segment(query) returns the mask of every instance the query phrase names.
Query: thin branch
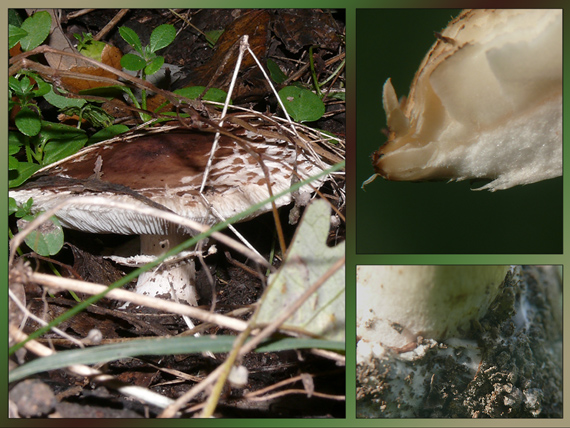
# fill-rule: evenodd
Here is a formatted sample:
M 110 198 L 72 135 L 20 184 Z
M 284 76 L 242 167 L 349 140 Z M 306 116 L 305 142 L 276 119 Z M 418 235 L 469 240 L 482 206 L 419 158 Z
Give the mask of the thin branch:
M 259 397 L 248 397 L 246 396 L 249 401 L 266 401 L 283 396 L 297 394 L 301 394 L 308 395 L 307 391 L 303 389 L 288 389 L 290 390 L 281 391 L 263 396 Z M 329 399 L 340 401 L 345 401 L 346 397 L 345 395 L 337 395 L 327 394 L 315 391 L 311 393 L 311 396 Z
M 244 398 L 251 398 L 259 396 L 264 394 L 267 392 L 272 391 L 283 386 L 291 384 L 302 380 L 302 374 L 294 377 L 285 379 L 276 383 L 261 389 L 254 391 L 249 392 L 244 395 Z
M 121 9 L 111 20 L 98 34 L 93 37 L 93 40 L 100 40 L 110 31 L 111 31 L 124 16 L 130 10 L 128 9 Z
M 96 10 L 97 9 L 82 9 L 70 13 L 66 15 L 66 20 L 68 21 L 84 15 Z
M 243 331 L 247 326 L 247 322 L 237 319 L 203 310 L 196 307 L 156 298 L 145 296 L 121 289 L 115 289 L 107 292 L 106 297 L 135 304 L 162 310 L 166 312 L 195 318 L 205 322 L 211 323 L 237 331 Z M 61 277 L 54 277 L 53 275 L 31 272 L 27 277 L 29 281 L 59 290 L 71 290 L 93 295 L 104 292 L 108 287 L 102 285 Z
M 24 314 L 25 316 L 30 318 L 40 324 L 44 326 L 48 324 L 46 321 L 35 315 L 28 310 L 25 306 L 17 297 L 12 291 L 13 290 L 9 289 L 9 296 L 12 300 L 20 309 Z M 78 346 L 82 348 L 84 347 L 83 343 L 79 340 L 69 335 L 56 327 L 50 328 L 57 334 L 70 341 Z

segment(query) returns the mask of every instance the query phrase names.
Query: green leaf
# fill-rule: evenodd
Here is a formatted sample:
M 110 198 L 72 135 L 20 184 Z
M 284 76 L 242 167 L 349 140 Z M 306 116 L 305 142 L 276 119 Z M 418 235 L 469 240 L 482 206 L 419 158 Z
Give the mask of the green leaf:
M 27 31 L 16 26 L 10 24 L 9 27 L 9 48 L 11 48 L 15 46 L 21 39 L 28 35 Z
M 59 140 L 66 141 L 70 139 L 74 139 L 78 138 L 85 137 L 85 131 L 76 128 L 76 127 L 58 123 L 46 122 L 44 121 L 42 124 L 42 128 L 40 137 L 41 143 L 53 140 Z
M 119 32 L 122 38 L 141 55 L 143 54 L 142 45 L 140 39 L 135 31 L 125 26 L 119 27 Z
M 106 86 L 87 89 L 82 90 L 78 93 L 81 95 L 93 95 L 106 98 L 108 100 L 122 96 L 125 91 L 126 87 L 121 85 L 109 85 L 111 86 Z
M 82 110 L 80 116 L 90 122 L 94 127 L 99 128 L 103 128 L 111 126 L 113 123 L 115 118 L 101 107 L 91 104 L 87 104 Z
M 34 72 L 33 77 L 36 82 L 37 88 L 37 89 L 32 91 L 34 92 L 33 93 L 34 97 L 38 97 L 43 96 L 48 93 L 52 90 L 52 86 L 37 75 Z
M 36 253 L 43 256 L 49 256 L 57 254 L 62 248 L 64 241 L 64 236 L 62 227 L 58 219 L 54 216 L 27 235 L 24 242 Z M 28 223 L 35 219 L 39 214 L 25 216 L 17 222 L 18 228 L 20 231 L 24 229 Z
M 60 109 L 68 107 L 76 107 L 80 108 L 88 102 L 86 100 L 79 98 L 69 98 L 55 93 L 50 86 L 50 91 L 44 95 L 44 99 L 50 104 Z
M 147 65 L 144 59 L 137 55 L 131 54 L 125 54 L 120 61 L 122 67 L 128 70 L 133 71 L 138 71 L 143 69 Z
M 309 90 L 293 86 L 287 86 L 279 91 L 279 96 L 285 107 L 288 113 L 295 121 L 302 122 L 311 122 L 320 119 L 326 110 L 324 104 L 319 97 Z
M 87 145 L 91 145 L 114 137 L 120 134 L 128 131 L 130 129 L 126 125 L 118 124 L 116 125 L 112 125 L 103 129 L 97 132 L 88 139 Z
M 151 52 L 155 52 L 171 44 L 174 40 L 176 36 L 176 31 L 173 25 L 168 24 L 164 24 L 155 28 L 152 32 L 150 38 L 149 48 Z
M 23 96 L 21 85 L 20 81 L 15 77 L 13 76 L 9 76 L 9 80 L 8 85 L 9 83 L 9 88 L 13 91 L 15 95 L 19 97 Z
M 104 363 L 125 358 L 143 355 L 167 355 L 196 354 L 209 351 L 214 353 L 230 351 L 236 339 L 236 336 L 227 336 L 219 335 L 215 336 L 192 337 L 194 336 L 145 339 L 138 339 L 115 344 L 94 346 L 82 349 L 63 351 L 58 352 L 50 356 L 39 358 L 26 363 L 10 371 L 8 382 L 14 382 L 41 372 L 63 368 L 75 364 L 93 364 Z M 315 348 L 339 350 L 340 343 L 332 341 L 324 341 L 313 339 L 286 338 L 278 341 L 264 341 L 259 348 L 259 352 L 274 352 L 278 350 L 309 348 Z
M 218 40 L 220 38 L 224 31 L 225 30 L 222 29 L 218 30 L 213 30 L 206 32 L 205 33 L 206 38 L 210 46 L 210 47 L 214 47 Z
M 19 152 L 21 147 L 25 142 L 28 139 L 20 133 L 19 132 L 9 131 L 8 148 L 8 153 L 9 155 L 13 155 Z
M 8 9 L 8 22 L 9 24 L 17 27 L 21 27 L 23 20 L 22 18 L 16 9 Z
M 9 215 L 11 215 L 18 211 L 18 207 L 17 203 L 15 199 L 11 197 L 9 197 L 9 202 L 8 206 L 9 210 Z
M 336 99 L 338 100 L 345 101 L 346 100 L 345 93 L 346 92 L 332 92 L 334 93 L 329 93 L 327 96 L 332 99 Z
M 31 97 L 32 93 L 32 85 L 30 79 L 24 75 L 20 80 L 13 78 L 9 78 L 9 86 L 14 92 L 17 97 L 25 104 L 27 98 Z
M 72 139 L 65 141 L 59 140 L 51 141 L 44 147 L 45 153 L 44 159 L 42 161 L 42 167 L 63 159 L 76 153 L 84 146 L 87 140 L 87 136 L 83 136 L 82 138 Z
M 15 213 L 15 217 L 20 218 L 22 218 L 29 215 L 32 215 L 32 211 L 31 211 L 33 203 L 33 198 L 30 197 L 25 203 L 21 204 L 21 205 L 16 203 L 17 207 L 17 209 Z
M 10 170 L 8 174 L 9 182 L 9 188 L 13 188 L 18 187 L 31 177 L 35 172 L 41 168 L 39 164 L 28 162 L 19 162 L 17 170 Z
M 23 107 L 18 113 L 15 118 L 15 123 L 17 127 L 24 135 L 31 136 L 35 136 L 40 132 L 41 128 L 41 120 L 37 112 L 33 110 L 28 107 Z
M 152 62 L 145 67 L 145 74 L 147 75 L 151 75 L 155 73 L 160 70 L 160 69 L 164 63 L 164 57 L 160 56 L 157 56 Z
M 174 94 L 180 95 L 187 98 L 192 100 L 197 99 L 200 95 L 205 90 L 205 86 L 192 86 L 173 91 Z M 202 100 L 224 103 L 227 96 L 227 92 L 216 88 L 210 88 L 206 93 Z M 231 105 L 231 99 L 230 102 Z
M 22 94 L 26 95 L 32 92 L 33 86 L 29 77 L 24 75 L 20 81 L 20 89 L 22 93 Z
M 277 63 L 271 59 L 267 59 L 267 66 L 270 73 L 270 76 L 274 82 L 279 84 L 283 82 L 287 79 L 287 75 L 282 71 Z
M 8 156 L 8 164 L 9 170 L 15 170 L 18 168 L 19 162 L 14 156 Z
M 51 17 L 49 13 L 45 11 L 40 11 L 29 17 L 22 23 L 21 29 L 27 32 L 28 34 L 20 40 L 20 44 L 23 51 L 29 51 L 41 45 L 48 36 L 51 29 Z
M 330 226 L 330 206 L 323 200 L 315 200 L 307 208 L 290 247 L 279 271 L 269 277 L 267 290 L 261 300 L 261 305 L 257 318 L 257 323 L 268 324 L 278 318 L 285 309 L 305 292 L 308 287 L 320 279 L 339 260 L 344 256 L 345 248 L 344 242 L 330 248 L 326 243 Z M 283 326 L 297 330 L 302 330 L 313 336 L 328 340 L 345 341 L 345 266 L 339 269 L 294 313 L 290 316 Z
M 78 41 L 77 50 L 83 55 L 98 61 L 101 61 L 103 49 L 106 47 L 106 43 L 97 40 L 93 40 L 93 37 L 91 33 L 83 33 L 82 35 L 74 34 L 74 36 Z
M 96 105 L 92 104 L 87 104 L 82 107 L 71 106 L 60 109 L 60 112 L 68 116 L 73 116 L 75 115 L 82 119 L 86 120 L 91 123 L 94 127 L 99 128 L 107 127 L 112 125 L 114 118 L 111 114 L 107 113 L 104 109 Z
M 84 146 L 88 138 L 84 130 L 71 126 L 47 122 L 43 122 L 40 137 L 41 144 L 44 144 L 44 156 L 42 160 L 42 167 L 62 159 L 75 153 Z

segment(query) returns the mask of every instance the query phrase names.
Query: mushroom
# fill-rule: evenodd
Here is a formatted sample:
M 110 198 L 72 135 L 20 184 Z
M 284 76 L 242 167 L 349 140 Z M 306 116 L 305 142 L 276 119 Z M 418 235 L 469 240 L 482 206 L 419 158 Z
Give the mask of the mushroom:
M 363 184 L 367 185 L 378 175 L 390 180 L 401 181 L 487 179 L 494 180 L 479 189 L 500 190 L 562 176 L 562 9 L 476 9 L 464 11 L 444 29 L 422 62 L 413 80 L 408 97 L 400 102 L 389 78 L 383 87 L 383 104 L 390 134 L 388 140 L 373 156 L 374 175 Z
M 73 197 L 76 202 L 58 211 L 56 216 L 64 227 L 92 233 L 108 233 L 140 236 L 142 255 L 158 256 L 189 238 L 191 231 L 183 230 L 160 219 L 142 215 L 134 211 L 120 211 L 82 204 L 81 197 L 99 195 L 137 206 L 158 206 L 203 224 L 211 225 L 218 220 L 211 210 L 215 209 L 223 218 L 229 218 L 268 198 L 267 179 L 259 162 L 251 153 L 259 155 L 265 165 L 273 194 L 289 188 L 294 181 L 316 175 L 329 165 L 323 160 L 302 150 L 288 138 L 252 128 L 251 121 L 247 128 L 229 123 L 220 138 L 212 160 L 203 193 L 211 207 L 204 202 L 200 189 L 215 135 L 213 128 L 206 128 L 160 133 L 137 137 L 129 141 L 123 137 L 92 145 L 65 159 L 39 170 L 28 183 L 8 193 L 20 204 L 32 197 L 34 210 L 47 210 L 67 198 Z M 139 275 L 136 292 L 141 294 L 166 297 L 196 305 L 198 298 L 195 286 L 195 270 L 193 260 L 185 259 Z M 277 207 L 282 206 L 293 201 L 289 194 L 274 201 Z M 252 218 L 271 209 L 271 204 L 267 204 L 247 218 Z M 299 191 L 311 192 L 313 188 L 306 184 Z M 311 184 L 317 187 L 324 182 L 322 177 Z M 242 146 L 244 141 L 249 145 L 249 152 Z
M 564 361 L 563 352 L 562 292 L 563 288 L 560 266 L 498 266 L 490 265 L 440 266 L 359 266 L 357 290 L 358 336 L 356 378 L 356 413 L 358 418 L 459 418 L 496 417 L 526 418 L 557 415 L 561 417 Z M 398 346 L 394 340 L 419 334 L 423 335 L 408 346 Z
M 460 335 L 462 329 L 469 329 L 471 321 L 477 321 L 485 315 L 489 306 L 496 296 L 510 267 L 502 265 L 475 265 L 471 266 L 449 265 L 415 265 L 411 266 L 385 265 L 381 266 L 357 266 L 357 333 L 360 339 L 359 346 L 359 354 L 366 358 L 366 351 L 375 346 L 380 354 L 387 348 L 405 350 L 407 346 L 416 344 L 417 338 L 441 340 Z

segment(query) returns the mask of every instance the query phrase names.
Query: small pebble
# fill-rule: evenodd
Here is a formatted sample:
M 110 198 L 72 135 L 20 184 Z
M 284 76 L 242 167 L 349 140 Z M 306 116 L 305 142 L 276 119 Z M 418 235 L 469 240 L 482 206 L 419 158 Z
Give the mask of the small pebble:
M 16 404 L 18 413 L 22 417 L 42 417 L 52 412 L 57 403 L 54 393 L 48 385 L 41 381 L 40 380 L 25 380 L 16 385 L 9 393 L 10 399 Z

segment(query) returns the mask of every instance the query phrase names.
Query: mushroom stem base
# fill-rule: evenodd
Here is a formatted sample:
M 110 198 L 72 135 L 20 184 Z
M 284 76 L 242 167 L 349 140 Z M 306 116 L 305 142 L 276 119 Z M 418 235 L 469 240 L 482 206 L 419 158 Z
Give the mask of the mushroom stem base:
M 164 263 L 157 268 L 144 273 L 139 276 L 135 291 L 136 293 L 152 297 L 158 297 L 176 301 L 185 302 L 193 306 L 197 306 L 198 296 L 196 289 L 196 275 L 194 259 L 187 259 L 182 261 L 178 261 L 171 263 Z M 167 235 L 141 235 L 141 253 L 145 255 L 159 256 L 185 241 L 189 237 L 177 231 L 172 231 Z
M 189 260 L 169 265 L 162 265 L 156 269 L 144 273 L 139 276 L 135 291 L 136 293 L 152 297 L 158 297 L 176 301 L 184 302 L 196 307 L 198 298 L 195 285 L 195 265 L 193 260 Z

